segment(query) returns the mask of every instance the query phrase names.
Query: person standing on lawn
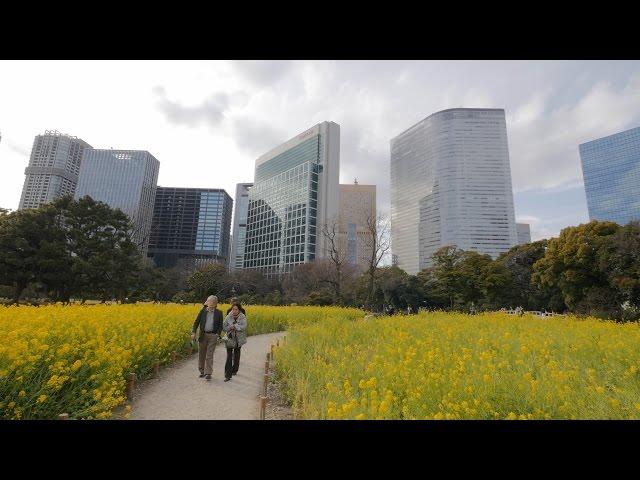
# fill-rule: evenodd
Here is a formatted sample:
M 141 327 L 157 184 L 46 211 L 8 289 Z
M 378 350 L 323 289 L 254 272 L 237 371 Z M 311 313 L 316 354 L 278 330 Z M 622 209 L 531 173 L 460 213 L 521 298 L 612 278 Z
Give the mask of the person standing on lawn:
M 227 352 L 227 358 L 225 366 L 225 382 L 230 380 L 233 375 L 237 374 L 239 366 L 241 348 L 246 342 L 247 317 L 241 311 L 241 306 L 237 302 L 231 305 L 231 310 L 223 322 L 223 329 L 227 334 L 226 346 Z
M 193 325 L 191 332 L 191 339 L 195 340 L 196 336 L 196 332 L 199 328 L 198 344 L 199 360 L 198 366 L 200 373 L 200 378 L 204 377 L 210 381 L 212 373 L 214 352 L 220 335 L 222 330 L 223 319 L 221 310 L 217 309 L 218 298 L 212 294 L 207 299 L 203 307 L 199 313 Z

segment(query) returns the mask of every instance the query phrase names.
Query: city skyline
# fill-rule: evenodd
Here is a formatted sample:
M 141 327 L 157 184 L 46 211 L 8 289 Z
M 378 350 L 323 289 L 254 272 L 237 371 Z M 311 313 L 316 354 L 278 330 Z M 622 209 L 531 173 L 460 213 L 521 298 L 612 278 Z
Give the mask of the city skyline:
M 530 223 L 532 240 L 558 235 L 561 228 L 589 221 L 577 145 L 640 125 L 640 62 L 628 61 L 399 61 L 117 62 L 106 61 L 36 62 L 0 62 L 0 115 L 2 176 L 0 192 L 0 207 L 17 209 L 33 137 L 51 128 L 84 139 L 99 150 L 111 147 L 150 150 L 163 161 L 158 186 L 222 188 L 231 193 L 237 183 L 252 181 L 253 159 L 308 126 L 326 118 L 341 124 L 342 138 L 340 183 L 349 183 L 355 176 L 364 184 L 378 185 L 378 211 L 389 211 L 389 141 L 406 127 L 440 110 L 459 107 L 504 108 L 506 113 L 517 222 Z M 100 74 L 124 67 L 131 75 L 120 77 Z M 45 78 L 30 73 L 46 64 L 50 74 Z

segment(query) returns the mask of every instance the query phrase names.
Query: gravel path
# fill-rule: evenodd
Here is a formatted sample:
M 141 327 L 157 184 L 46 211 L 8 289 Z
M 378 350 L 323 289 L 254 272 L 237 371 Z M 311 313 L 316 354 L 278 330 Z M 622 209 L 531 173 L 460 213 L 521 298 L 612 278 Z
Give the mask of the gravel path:
M 209 420 L 222 419 L 259 419 L 259 395 L 262 387 L 266 355 L 270 350 L 270 345 L 283 336 L 284 332 L 249 336 L 246 344 L 242 347 L 239 372 L 228 382 L 224 382 L 224 365 L 226 358 L 226 350 L 223 343 L 217 346 L 214 356 L 213 375 L 210 381 L 198 377 L 197 354 L 179 363 L 175 367 L 161 370 L 158 378 L 144 382 L 136 392 L 131 404 L 132 408 L 130 420 L 182 420 L 205 419 Z

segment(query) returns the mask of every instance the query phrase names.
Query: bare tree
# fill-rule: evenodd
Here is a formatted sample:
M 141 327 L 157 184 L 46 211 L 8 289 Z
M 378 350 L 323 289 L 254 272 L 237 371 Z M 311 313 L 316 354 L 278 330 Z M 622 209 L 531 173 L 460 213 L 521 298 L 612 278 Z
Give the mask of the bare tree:
M 346 261 L 346 255 L 341 241 L 340 226 L 337 218 L 333 217 L 329 224 L 324 224 L 321 231 L 324 238 L 328 257 L 331 262 L 335 274 L 326 276 L 323 280 L 332 286 L 337 303 L 342 304 L 342 286 L 344 265 Z
M 364 246 L 365 246 L 368 258 L 366 270 L 367 278 L 367 287 L 366 306 L 371 307 L 377 269 L 381 262 L 389 252 L 391 246 L 390 239 L 390 223 L 388 217 L 380 212 L 376 216 L 370 215 L 365 218 L 365 233 L 362 240 Z

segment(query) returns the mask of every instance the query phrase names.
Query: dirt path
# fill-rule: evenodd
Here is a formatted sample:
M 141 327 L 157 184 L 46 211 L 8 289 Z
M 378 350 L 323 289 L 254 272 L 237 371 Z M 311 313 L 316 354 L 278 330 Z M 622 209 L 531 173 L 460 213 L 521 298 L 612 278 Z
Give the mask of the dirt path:
M 197 354 L 173 367 L 161 371 L 158 378 L 145 382 L 136 393 L 131 404 L 132 408 L 130 419 L 137 420 L 151 419 L 155 420 L 232 419 L 259 419 L 259 396 L 262 386 L 266 353 L 270 352 L 270 345 L 283 336 L 283 332 L 248 337 L 247 343 L 242 347 L 239 372 L 228 382 L 224 382 L 224 365 L 226 358 L 226 351 L 223 344 L 217 346 L 214 356 L 213 376 L 210 381 L 198 377 Z

